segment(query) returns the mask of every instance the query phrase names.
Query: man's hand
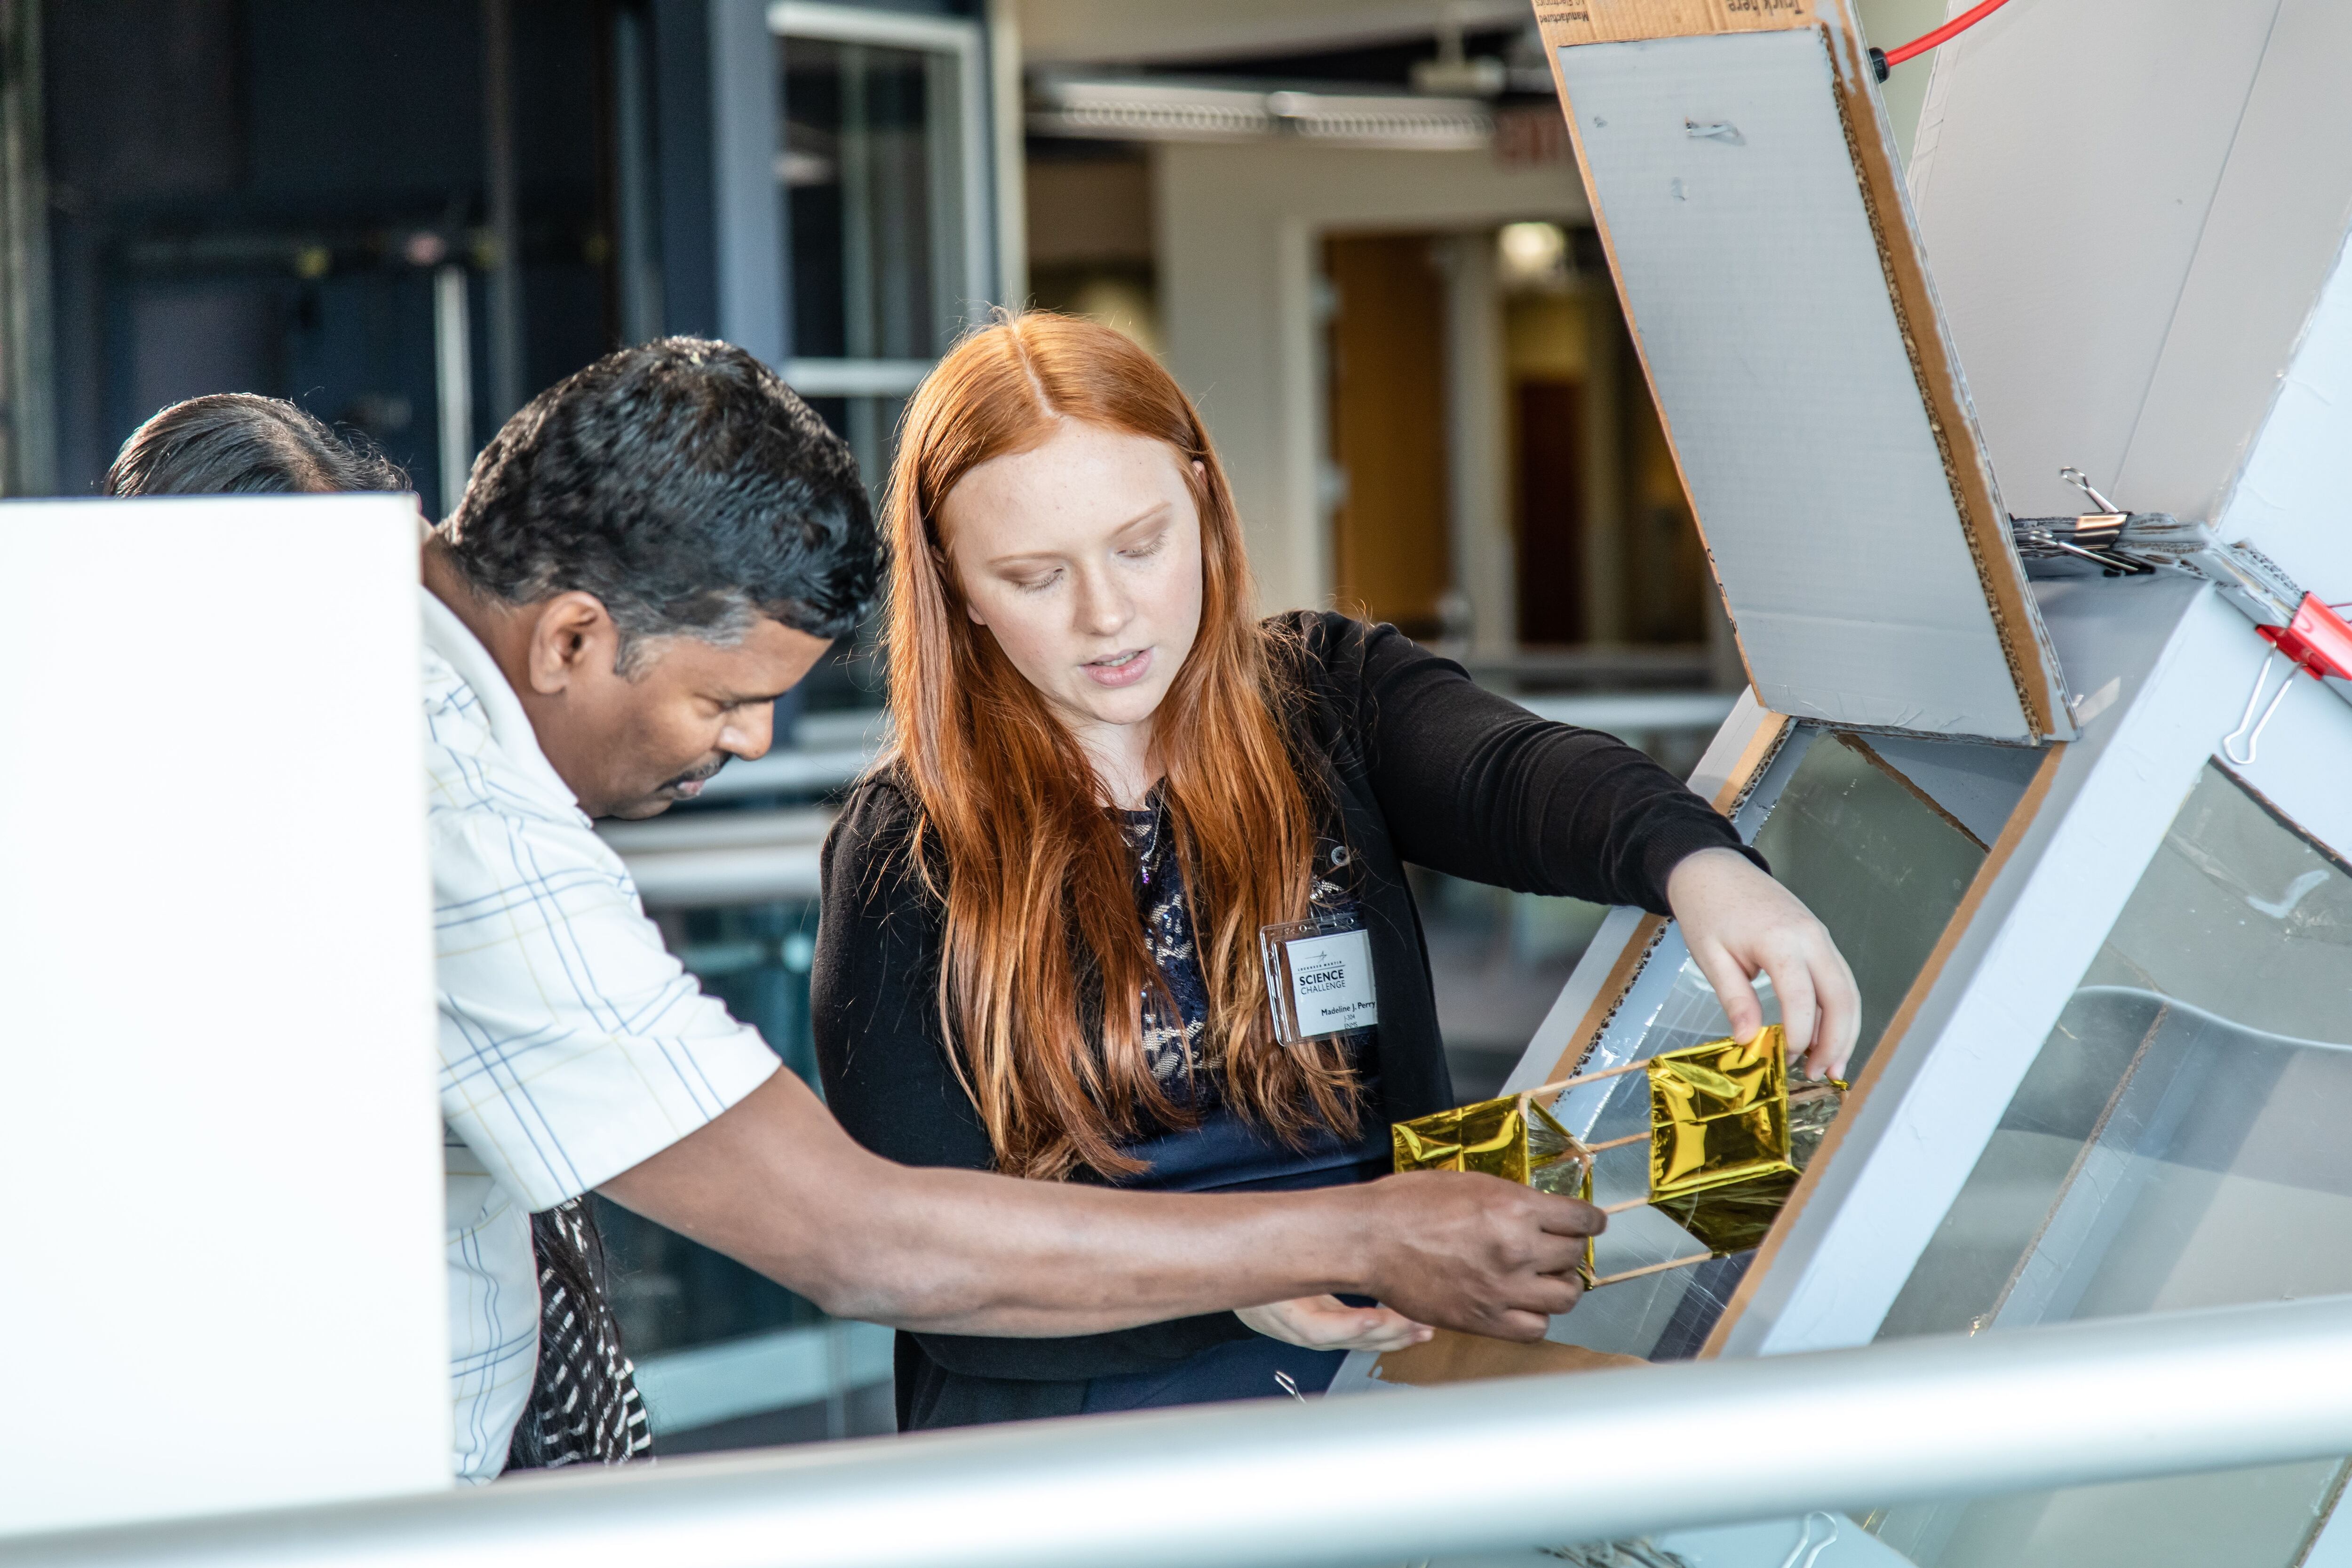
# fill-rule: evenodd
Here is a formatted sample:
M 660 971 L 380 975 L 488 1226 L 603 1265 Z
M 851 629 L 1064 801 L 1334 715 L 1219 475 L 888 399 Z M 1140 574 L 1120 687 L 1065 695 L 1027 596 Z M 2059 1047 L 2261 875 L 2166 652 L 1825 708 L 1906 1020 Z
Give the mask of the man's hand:
M 1809 1052 L 1809 1068 L 1814 1076 L 1843 1077 L 1857 1039 L 1860 1002 L 1853 973 L 1822 925 L 1795 896 L 1742 856 L 1725 847 L 1694 852 L 1676 865 L 1667 879 L 1667 899 L 1693 958 L 1716 992 L 1736 1037 L 1746 1041 L 1763 1025 L 1763 1015 L 1752 981 L 1759 972 L 1769 976 L 1780 1003 L 1791 1058 Z
M 1365 1290 L 1413 1321 L 1507 1340 L 1531 1342 L 1544 1338 L 1549 1317 L 1571 1310 L 1583 1289 L 1574 1271 L 1583 1257 L 1585 1240 L 1604 1231 L 1607 1218 L 1597 1206 L 1481 1174 L 1426 1172 L 1388 1177 L 1349 1192 L 1371 1211 L 1368 1228 L 1373 1275 Z
M 1424 1321 L 1501 1339 L 1529 1342 L 1544 1338 L 1549 1317 L 1570 1310 L 1582 1289 L 1574 1271 L 1583 1257 L 1585 1239 L 1604 1231 L 1607 1216 L 1594 1205 L 1477 1174 L 1417 1173 L 1387 1178 L 1355 1190 L 1374 1276 L 1367 1288 L 1389 1306 L 1352 1310 L 1330 1296 L 1282 1301 L 1238 1312 L 1244 1322 L 1263 1334 L 1310 1348 L 1392 1350 L 1425 1342 L 1432 1335 Z

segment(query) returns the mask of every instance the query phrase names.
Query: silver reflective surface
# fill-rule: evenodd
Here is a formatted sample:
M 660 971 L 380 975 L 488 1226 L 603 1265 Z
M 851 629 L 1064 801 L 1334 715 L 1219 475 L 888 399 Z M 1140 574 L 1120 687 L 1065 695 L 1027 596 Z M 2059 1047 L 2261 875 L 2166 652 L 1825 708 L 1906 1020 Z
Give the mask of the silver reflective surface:
M 2219 769 L 2209 766 L 2133 893 L 1884 1325 L 1881 1339 L 2288 1299 L 2352 1289 L 2352 876 Z M 2332 1499 L 2339 1467 L 2320 1461 L 2242 1475 L 2028 1496 L 1974 1505 L 1893 1511 L 1884 1535 L 1929 1568 L 2219 1561 L 2249 1568 L 2293 1563 Z
M 1800 725 L 1769 764 L 1734 820 L 1781 879 L 1820 916 L 1854 969 L 1863 1001 L 1862 1034 L 1850 1072 L 1858 1076 L 1946 928 L 2002 824 L 2020 798 L 2041 754 L 2016 749 L 1937 741 L 1891 742 Z M 1614 1285 L 1594 1293 L 1556 1324 L 1553 1338 L 1604 1351 L 1667 1360 L 1696 1353 L 1748 1267 L 1744 1255 Z M 1584 1062 L 1586 1071 L 1618 1065 L 1728 1034 L 1727 1017 L 1671 923 Z M 1597 1268 L 1606 1276 L 1705 1250 L 1684 1229 L 1652 1209 L 1618 1214 L 1598 1247 Z M 1632 1135 L 1648 1127 L 1648 1092 L 1636 1075 L 1571 1092 L 1556 1110 L 1589 1143 Z M 1647 1190 L 1646 1152 L 1637 1145 L 1601 1153 L 1595 1168 L 1595 1202 L 1607 1205 L 1641 1197 Z M 1778 1000 L 1763 986 L 1766 1020 L 1780 1021 Z

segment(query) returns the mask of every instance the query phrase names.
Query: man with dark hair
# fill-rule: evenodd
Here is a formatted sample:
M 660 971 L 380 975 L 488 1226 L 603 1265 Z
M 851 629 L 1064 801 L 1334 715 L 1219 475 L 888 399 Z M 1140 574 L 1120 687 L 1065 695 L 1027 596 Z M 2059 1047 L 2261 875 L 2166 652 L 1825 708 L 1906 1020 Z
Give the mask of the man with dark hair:
M 178 494 L 395 492 L 411 489 L 408 477 L 399 467 L 362 441 L 347 441 L 303 409 L 288 401 L 243 393 L 202 395 L 170 405 L 149 418 L 128 438 L 106 474 L 103 493 L 112 496 Z
M 1525 1340 L 1573 1301 L 1583 1237 L 1601 1223 L 1590 1206 L 1482 1177 L 1433 1174 L 1297 1194 L 1149 1194 L 888 1163 L 855 1144 L 757 1035 L 698 990 L 644 915 L 624 865 L 589 827 L 593 816 L 649 816 L 692 795 L 729 760 L 768 749 L 772 706 L 860 616 L 874 588 L 876 541 L 866 496 L 845 446 L 765 366 L 726 344 L 675 338 L 615 353 L 541 395 L 511 420 L 478 463 L 465 501 L 425 545 L 425 708 L 445 1111 L 457 1472 L 469 1479 L 496 1475 L 532 1379 L 537 1315 L 527 1217 L 593 1190 L 759 1269 L 836 1314 L 937 1331 L 1017 1335 L 1082 1334 L 1331 1291 L 1364 1291 L 1420 1320 Z

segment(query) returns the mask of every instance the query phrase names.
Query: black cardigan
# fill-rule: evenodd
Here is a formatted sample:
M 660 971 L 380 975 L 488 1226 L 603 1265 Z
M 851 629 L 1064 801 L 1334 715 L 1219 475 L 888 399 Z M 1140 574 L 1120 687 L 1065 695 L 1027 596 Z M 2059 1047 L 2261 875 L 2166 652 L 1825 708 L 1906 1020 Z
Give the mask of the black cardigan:
M 1279 661 L 1304 696 L 1293 729 L 1296 752 L 1323 772 L 1371 940 L 1380 990 L 1377 1126 L 1454 1105 L 1418 912 L 1402 873 L 1406 862 L 1508 889 L 1664 911 L 1667 873 L 1691 852 L 1718 846 L 1748 852 L 1727 820 L 1641 752 L 1607 735 L 1546 721 L 1475 685 L 1458 665 L 1425 651 L 1390 626 L 1368 626 L 1336 614 L 1297 612 L 1280 618 L 1297 637 L 1273 639 Z M 935 1005 L 940 911 L 922 893 L 903 855 L 913 808 L 887 770 L 853 790 L 825 847 L 822 913 L 812 980 L 814 1041 L 831 1109 L 850 1134 L 877 1153 L 906 1164 L 992 1169 L 992 1144 L 948 1059 Z M 905 1429 L 1076 1414 L 1090 1379 L 1158 1370 L 1248 1331 L 1230 1311 L 1076 1338 L 1026 1339 L 900 1333 L 896 1356 L 898 1423 Z

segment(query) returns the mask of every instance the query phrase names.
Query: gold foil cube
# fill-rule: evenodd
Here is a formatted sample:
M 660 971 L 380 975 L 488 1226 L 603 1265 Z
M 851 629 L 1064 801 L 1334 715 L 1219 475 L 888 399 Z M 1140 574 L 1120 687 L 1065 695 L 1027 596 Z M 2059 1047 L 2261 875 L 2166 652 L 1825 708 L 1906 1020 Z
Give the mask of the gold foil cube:
M 1581 1145 L 1544 1107 L 1507 1096 L 1393 1124 L 1392 1140 L 1395 1171 L 1456 1170 L 1486 1173 L 1547 1191 L 1579 1196 L 1590 1194 L 1590 1161 Z
M 1545 1108 L 1518 1096 L 1508 1096 L 1392 1124 L 1394 1171 L 1452 1170 L 1486 1173 L 1555 1194 L 1591 1200 L 1591 1155 Z M 1580 1271 L 1588 1282 L 1592 1279 L 1593 1246 L 1588 1238 Z
M 1727 1038 L 1660 1054 L 1649 1059 L 1648 1075 L 1652 1102 L 1650 1205 L 1673 1218 L 1719 1258 L 1759 1244 L 1796 1184 L 1801 1169 L 1793 1155 L 1784 1030 L 1775 1024 L 1762 1029 L 1746 1045 Z

